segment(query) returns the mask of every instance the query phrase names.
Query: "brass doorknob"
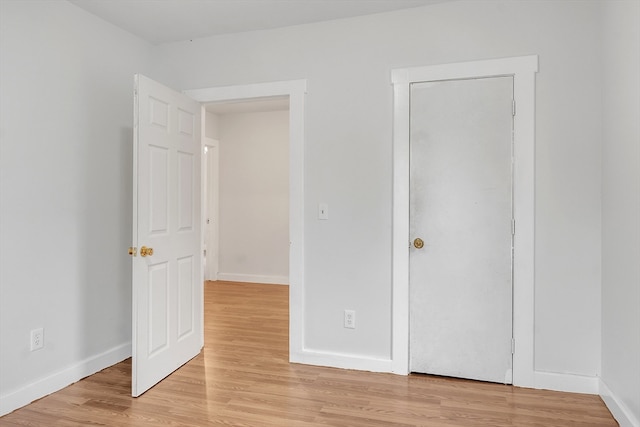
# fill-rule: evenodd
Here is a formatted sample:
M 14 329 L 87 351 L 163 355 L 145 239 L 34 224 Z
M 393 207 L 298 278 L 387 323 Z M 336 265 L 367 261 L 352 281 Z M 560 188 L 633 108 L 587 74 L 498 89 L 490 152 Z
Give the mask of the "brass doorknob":
M 153 248 L 147 248 L 146 246 L 142 246 L 140 249 L 140 255 L 141 257 L 152 256 L 153 254 Z
M 418 238 L 415 238 L 413 242 L 414 246 L 416 249 L 420 249 L 424 247 L 424 242 L 422 239 Z

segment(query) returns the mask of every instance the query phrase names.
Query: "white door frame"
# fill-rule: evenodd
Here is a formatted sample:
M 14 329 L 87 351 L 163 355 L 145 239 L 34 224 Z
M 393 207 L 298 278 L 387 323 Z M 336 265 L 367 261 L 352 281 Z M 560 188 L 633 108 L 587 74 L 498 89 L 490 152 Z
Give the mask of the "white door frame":
M 219 258 L 219 147 L 219 141 L 205 136 L 206 111 L 203 107 L 202 112 L 202 131 L 203 145 L 208 151 L 202 155 L 204 159 L 202 176 L 206 181 L 201 185 L 205 192 L 203 199 L 205 208 L 202 217 L 204 222 L 203 229 L 209 234 L 204 238 L 207 243 L 206 266 L 204 273 L 205 280 L 217 280 Z M 205 222 L 212 217 L 214 218 L 213 228 Z M 212 272 L 212 265 L 216 268 Z M 211 174 L 213 168 L 213 178 Z
M 289 96 L 289 235 L 290 241 L 289 260 L 289 361 L 298 363 L 302 358 L 304 338 L 304 318 L 303 314 L 304 290 L 304 105 L 306 90 L 306 80 L 292 80 L 288 81 L 188 90 L 184 91 L 187 96 L 202 103 L 260 98 L 278 96 Z
M 516 232 L 514 238 L 513 279 L 513 335 L 515 342 L 515 351 L 513 357 L 513 385 L 535 387 L 534 368 L 534 184 L 535 74 L 538 70 L 538 57 L 534 55 L 519 57 L 399 69 L 392 70 L 392 82 L 394 87 L 393 174 L 393 211 L 392 342 L 392 372 L 405 375 L 409 373 L 409 172 L 409 118 L 410 84 L 416 82 L 512 75 L 514 79 L 514 95 L 517 111 L 514 119 L 513 182 L 513 203 Z

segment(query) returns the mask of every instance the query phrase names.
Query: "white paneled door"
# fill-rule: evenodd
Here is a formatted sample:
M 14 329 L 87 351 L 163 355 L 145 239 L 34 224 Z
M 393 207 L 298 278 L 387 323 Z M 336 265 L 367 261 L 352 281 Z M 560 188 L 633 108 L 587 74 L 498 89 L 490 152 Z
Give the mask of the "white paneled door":
M 161 85 L 141 75 L 135 75 L 134 155 L 133 176 L 134 188 L 132 261 L 133 265 L 132 348 L 132 396 L 139 396 L 200 352 L 203 344 L 203 291 L 201 245 L 201 105 L 184 95 Z
M 504 383 L 512 383 L 512 152 L 513 130 L 513 77 L 494 77 L 489 78 L 413 83 L 410 89 L 410 323 L 410 371 Z

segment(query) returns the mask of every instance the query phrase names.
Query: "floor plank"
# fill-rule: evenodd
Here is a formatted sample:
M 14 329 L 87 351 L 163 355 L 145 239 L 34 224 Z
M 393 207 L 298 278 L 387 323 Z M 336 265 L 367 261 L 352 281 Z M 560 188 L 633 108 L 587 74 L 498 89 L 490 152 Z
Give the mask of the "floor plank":
M 124 361 L 1 418 L 0 426 L 171 426 L 296 426 L 303 427 L 336 426 L 372 427 L 379 426 L 428 426 L 432 427 L 473 426 L 534 426 L 557 427 L 564 426 L 603 427 L 618 426 L 598 396 L 535 390 L 496 384 L 422 375 L 403 376 L 288 364 L 288 286 L 223 282 L 208 282 L 205 287 L 205 348 L 199 355 L 139 398 L 130 398 L 131 360 Z

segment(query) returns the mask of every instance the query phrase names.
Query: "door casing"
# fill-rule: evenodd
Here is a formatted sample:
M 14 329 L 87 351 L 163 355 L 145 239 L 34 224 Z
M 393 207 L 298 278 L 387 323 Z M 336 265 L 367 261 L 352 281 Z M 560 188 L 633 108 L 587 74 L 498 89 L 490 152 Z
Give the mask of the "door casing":
M 290 239 L 289 262 L 289 362 L 302 362 L 304 358 L 304 319 L 303 312 L 304 290 L 304 114 L 306 87 L 306 80 L 293 80 L 287 81 L 188 90 L 182 91 L 189 97 L 201 103 L 228 101 L 253 100 L 266 97 L 289 96 L 289 233 Z
M 202 155 L 205 159 L 203 163 L 202 174 L 203 181 L 202 186 L 204 190 L 203 202 L 206 215 L 203 215 L 203 228 L 205 232 L 206 253 L 204 257 L 206 261 L 204 275 L 205 280 L 217 280 L 219 257 L 219 151 L 219 141 L 205 136 L 205 127 L 203 124 L 202 129 L 202 136 L 204 141 L 205 151 Z M 206 117 L 203 115 L 202 123 L 206 123 Z
M 514 121 L 513 203 L 515 226 L 513 265 L 513 332 L 515 347 L 513 358 L 513 385 L 535 387 L 534 362 L 534 186 L 535 74 L 538 69 L 538 55 L 398 69 L 391 71 L 394 90 L 393 166 L 393 213 L 392 338 L 392 372 L 404 375 L 409 373 L 409 155 L 409 84 L 417 82 L 502 76 L 513 76 L 516 114 Z

